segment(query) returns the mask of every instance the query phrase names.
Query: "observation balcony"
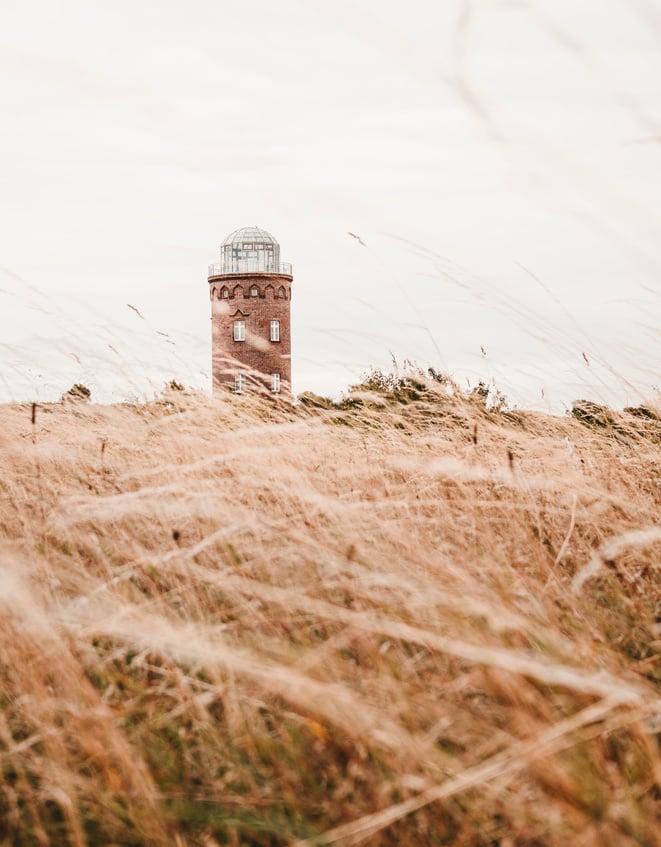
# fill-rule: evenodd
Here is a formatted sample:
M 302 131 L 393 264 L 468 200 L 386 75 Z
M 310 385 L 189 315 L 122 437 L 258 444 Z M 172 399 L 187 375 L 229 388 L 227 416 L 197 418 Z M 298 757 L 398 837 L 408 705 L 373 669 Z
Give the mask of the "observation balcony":
M 274 274 L 292 276 L 292 264 L 287 262 L 266 261 L 261 257 L 256 259 L 248 258 L 229 258 L 224 261 L 209 265 L 208 270 L 208 278 L 226 275 L 263 273 L 266 274 Z

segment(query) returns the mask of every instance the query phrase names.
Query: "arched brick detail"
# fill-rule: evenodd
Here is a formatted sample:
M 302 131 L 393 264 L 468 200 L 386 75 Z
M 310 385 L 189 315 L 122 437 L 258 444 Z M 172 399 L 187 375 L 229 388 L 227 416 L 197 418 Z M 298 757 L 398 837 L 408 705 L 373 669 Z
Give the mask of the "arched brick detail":
M 282 393 L 289 392 L 291 382 L 291 339 L 290 294 L 291 276 L 284 274 L 259 273 L 247 274 L 219 274 L 214 280 L 214 285 L 217 289 L 220 283 L 230 291 L 231 298 L 236 298 L 233 305 L 220 306 L 212 315 L 212 366 L 214 391 L 223 388 L 233 390 L 237 371 L 246 373 L 248 384 L 259 385 L 267 392 L 271 392 L 272 374 L 280 373 Z M 233 324 L 235 320 L 245 320 L 246 340 L 242 342 L 233 342 Z M 271 320 L 280 321 L 280 340 L 272 342 L 270 338 Z M 262 296 L 250 296 L 250 291 L 255 285 Z M 281 288 L 286 296 L 277 296 Z

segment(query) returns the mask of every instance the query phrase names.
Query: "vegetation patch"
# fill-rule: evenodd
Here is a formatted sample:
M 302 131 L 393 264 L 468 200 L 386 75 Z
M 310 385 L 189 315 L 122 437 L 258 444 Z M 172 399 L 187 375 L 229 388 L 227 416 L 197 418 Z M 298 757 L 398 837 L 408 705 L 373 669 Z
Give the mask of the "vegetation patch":
M 173 382 L 153 403 L 110 406 L 64 402 L 46 407 L 6 406 L 0 410 L 4 440 L 0 641 L 0 831 L 5 844 L 213 847 L 223 845 L 355 844 L 562 847 L 568 844 L 658 845 L 661 828 L 660 643 L 661 483 L 657 411 L 644 406 L 618 412 L 581 400 L 564 419 L 513 409 L 492 385 L 462 391 L 442 374 L 373 372 L 338 402 L 306 393 L 294 403 L 231 394 L 213 402 Z

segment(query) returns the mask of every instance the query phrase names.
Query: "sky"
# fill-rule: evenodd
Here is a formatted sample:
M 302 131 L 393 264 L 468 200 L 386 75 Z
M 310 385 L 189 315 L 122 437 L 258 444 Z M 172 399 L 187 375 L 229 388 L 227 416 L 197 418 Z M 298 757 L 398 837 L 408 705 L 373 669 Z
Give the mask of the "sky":
M 210 329 L 207 272 L 226 234 L 244 225 L 266 228 L 281 242 L 281 259 L 293 263 L 292 342 L 294 390 L 337 395 L 370 368 L 409 362 L 447 372 L 462 385 L 496 384 L 515 405 L 561 411 L 579 396 L 619 405 L 657 398 L 661 379 L 661 0 L 256 0 L 131 0 L 103 4 L 69 0 L 0 0 L 0 400 L 54 400 L 74 382 L 84 382 L 101 402 L 152 396 L 171 378 L 210 391 Z

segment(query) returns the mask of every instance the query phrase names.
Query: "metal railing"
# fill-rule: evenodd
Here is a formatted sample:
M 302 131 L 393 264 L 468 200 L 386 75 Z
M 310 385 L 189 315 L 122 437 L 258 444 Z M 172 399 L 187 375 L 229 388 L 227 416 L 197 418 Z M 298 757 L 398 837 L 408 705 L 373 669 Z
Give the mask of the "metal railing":
M 288 275 L 292 276 L 292 264 L 285 262 L 265 262 L 258 259 L 235 259 L 209 265 L 208 272 L 209 278 L 227 274 L 254 273 L 268 273 Z

